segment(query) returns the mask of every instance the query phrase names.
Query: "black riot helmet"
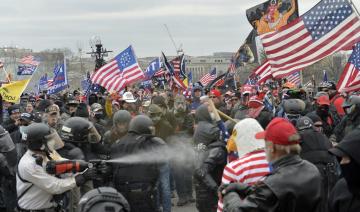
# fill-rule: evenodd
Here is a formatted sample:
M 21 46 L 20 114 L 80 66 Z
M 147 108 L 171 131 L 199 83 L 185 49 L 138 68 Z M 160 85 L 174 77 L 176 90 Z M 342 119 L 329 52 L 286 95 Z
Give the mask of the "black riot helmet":
M 113 125 L 115 126 L 117 124 L 124 124 L 127 123 L 128 125 L 131 119 L 132 118 L 130 113 L 126 110 L 120 110 L 116 112 L 113 117 Z
M 79 204 L 80 208 L 80 212 L 96 212 L 100 211 L 123 212 L 130 212 L 130 207 L 127 201 L 124 197 L 123 195 L 122 195 L 113 188 L 109 187 L 99 187 L 88 192 L 81 198 Z
M 97 131 L 91 122 L 86 119 L 79 117 L 72 117 L 68 119 L 67 119 L 61 129 L 61 131 L 60 135 L 64 142 L 84 143 L 85 142 L 96 143 L 100 142 L 101 138 L 100 134 Z
M 154 134 L 154 125 L 152 121 L 148 116 L 144 115 L 137 115 L 131 120 L 129 126 L 129 130 L 127 131 L 137 134 L 141 135 L 142 134 Z
M 22 139 L 27 145 L 28 149 L 38 151 L 52 152 L 52 151 L 63 147 L 63 145 L 64 145 L 62 141 L 55 130 L 51 128 L 47 125 L 43 123 L 33 123 L 26 127 L 25 127 L 23 132 L 22 133 Z

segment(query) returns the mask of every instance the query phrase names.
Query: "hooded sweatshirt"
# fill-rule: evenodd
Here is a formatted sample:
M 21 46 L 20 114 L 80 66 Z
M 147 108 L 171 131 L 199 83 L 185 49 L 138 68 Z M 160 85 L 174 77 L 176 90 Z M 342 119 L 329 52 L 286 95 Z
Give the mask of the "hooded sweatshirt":
M 197 125 L 196 129 L 194 133 L 194 141 L 196 145 L 201 143 L 207 146 L 208 145 L 219 140 L 220 132 L 219 128 L 216 125 L 213 121 L 208 110 L 208 106 L 206 105 L 202 105 L 197 108 L 197 109 L 195 113 L 195 122 Z
M 255 139 L 255 133 L 263 131 L 263 129 L 259 123 L 255 119 L 247 118 L 242 120 L 236 124 L 233 131 L 233 135 L 236 137 L 235 141 L 237 148 L 239 159 L 227 164 L 224 170 L 222 180 L 222 184 L 228 184 L 232 182 L 237 182 L 246 183 L 250 185 L 262 180 L 264 176 L 270 173 L 270 169 L 268 163 L 266 159 L 266 154 L 264 150 L 265 145 L 265 141 L 262 139 Z M 218 212 L 221 212 L 223 208 L 223 204 L 221 200 L 219 200 L 218 205 Z

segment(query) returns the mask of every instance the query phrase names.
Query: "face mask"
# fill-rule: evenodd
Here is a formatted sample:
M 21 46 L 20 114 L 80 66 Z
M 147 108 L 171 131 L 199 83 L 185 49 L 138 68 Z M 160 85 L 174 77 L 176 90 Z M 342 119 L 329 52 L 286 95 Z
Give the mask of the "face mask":
M 97 119 L 102 119 L 103 118 L 103 114 L 101 112 L 100 114 L 96 114 L 93 116 Z
M 353 192 L 359 192 L 360 190 L 360 167 L 357 163 L 352 160 L 347 164 L 340 164 L 341 170 L 342 170 L 342 174 L 346 181 L 348 185 L 349 190 Z
M 321 106 L 317 108 L 317 112 L 320 117 L 327 117 L 329 113 L 329 109 L 330 108 Z

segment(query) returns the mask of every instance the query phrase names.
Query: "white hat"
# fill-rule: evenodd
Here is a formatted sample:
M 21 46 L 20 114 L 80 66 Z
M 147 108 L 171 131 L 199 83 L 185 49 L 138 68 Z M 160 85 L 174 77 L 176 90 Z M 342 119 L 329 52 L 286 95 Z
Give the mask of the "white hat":
M 136 102 L 136 101 L 132 93 L 130 92 L 125 92 L 122 97 L 122 100 L 128 103 L 132 103 Z

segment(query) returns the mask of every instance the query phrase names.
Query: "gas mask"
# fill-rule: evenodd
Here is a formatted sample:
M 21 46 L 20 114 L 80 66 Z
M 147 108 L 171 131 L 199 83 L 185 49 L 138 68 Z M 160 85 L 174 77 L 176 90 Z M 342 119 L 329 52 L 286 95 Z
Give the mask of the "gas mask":
M 174 109 L 175 107 L 175 113 L 181 113 L 185 112 L 186 106 L 185 104 L 175 104 Z
M 284 118 L 288 120 L 295 126 L 296 126 L 296 124 L 297 120 L 302 116 L 299 114 L 291 114 L 285 113 L 285 117 Z

